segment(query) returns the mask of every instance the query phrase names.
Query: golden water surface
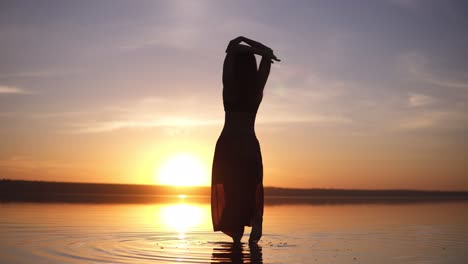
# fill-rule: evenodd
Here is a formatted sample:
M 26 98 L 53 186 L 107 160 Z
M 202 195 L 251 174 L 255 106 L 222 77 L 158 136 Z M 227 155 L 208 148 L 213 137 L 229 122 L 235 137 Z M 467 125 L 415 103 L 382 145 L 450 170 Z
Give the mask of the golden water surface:
M 188 197 L 172 203 L 156 204 L 48 204 L 8 203 L 0 204 L 0 263 L 467 263 L 468 255 L 468 203 L 368 204 L 346 205 L 332 205 L 290 204 L 265 207 L 264 226 L 264 235 L 258 246 L 249 246 L 245 243 L 238 247 L 230 243 L 230 239 L 222 234 L 212 232 L 209 203 L 192 203 Z M 242 242 L 248 241 L 248 228 Z

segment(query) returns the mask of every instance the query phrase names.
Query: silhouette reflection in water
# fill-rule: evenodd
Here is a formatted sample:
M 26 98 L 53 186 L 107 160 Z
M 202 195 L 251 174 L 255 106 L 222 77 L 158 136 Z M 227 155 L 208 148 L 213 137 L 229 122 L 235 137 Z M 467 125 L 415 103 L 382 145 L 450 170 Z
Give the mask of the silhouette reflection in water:
M 219 246 L 213 248 L 212 257 L 212 263 L 227 263 L 246 263 L 261 264 L 263 263 L 262 256 L 262 247 L 257 244 L 253 243 L 249 243 L 249 249 L 247 250 L 244 248 L 246 244 L 242 243 L 237 243 L 221 242 L 216 244 Z

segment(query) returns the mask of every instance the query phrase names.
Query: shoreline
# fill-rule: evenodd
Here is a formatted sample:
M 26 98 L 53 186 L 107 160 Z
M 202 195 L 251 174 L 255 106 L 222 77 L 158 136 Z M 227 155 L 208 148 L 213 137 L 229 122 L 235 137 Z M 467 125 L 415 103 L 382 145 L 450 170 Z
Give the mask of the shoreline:
M 149 203 L 182 201 L 210 203 L 210 187 L 180 187 L 149 185 L 119 184 L 85 183 L 53 182 L 12 180 L 0 180 L 0 202 L 21 202 L 80 203 Z M 265 205 L 295 204 L 345 204 L 368 203 L 384 203 L 389 204 L 458 201 L 468 201 L 468 191 L 429 191 L 407 190 L 360 190 L 338 189 L 293 189 L 287 188 L 265 187 Z

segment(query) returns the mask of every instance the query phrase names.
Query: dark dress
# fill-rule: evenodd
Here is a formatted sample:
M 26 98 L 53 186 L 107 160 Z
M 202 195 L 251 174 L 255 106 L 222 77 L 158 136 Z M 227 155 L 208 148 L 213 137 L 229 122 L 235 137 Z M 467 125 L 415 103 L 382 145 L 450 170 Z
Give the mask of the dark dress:
M 260 147 L 253 128 L 246 131 L 231 130 L 224 128 L 216 144 L 212 170 L 211 205 L 213 227 L 215 231 L 221 231 L 228 235 L 238 232 L 243 232 L 244 226 L 252 226 L 255 216 L 263 216 L 264 201 L 263 196 L 263 168 Z M 250 76 L 250 83 L 243 82 L 236 77 L 237 72 L 231 72 L 230 76 L 226 77 L 226 71 L 236 71 L 232 68 L 236 63 L 230 60 L 248 60 L 255 59 L 251 53 L 251 58 L 245 58 L 228 54 L 224 62 L 223 87 L 223 100 L 225 112 L 242 112 L 255 118 L 256 113 L 262 99 L 263 88 L 255 84 L 255 75 Z M 253 68 L 256 74 L 256 63 Z

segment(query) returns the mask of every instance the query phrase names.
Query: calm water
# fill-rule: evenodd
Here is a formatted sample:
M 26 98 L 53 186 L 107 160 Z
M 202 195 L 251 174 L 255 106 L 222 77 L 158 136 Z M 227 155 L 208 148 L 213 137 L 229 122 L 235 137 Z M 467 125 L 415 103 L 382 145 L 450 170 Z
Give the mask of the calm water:
M 189 199 L 182 200 L 169 204 L 122 204 L 116 205 L 102 204 L 24 204 L 20 203 L 0 204 L 0 263 L 232 263 L 424 263 L 468 263 L 468 203 L 403 204 L 395 205 L 370 204 L 366 205 L 289 205 L 265 206 L 264 235 L 258 247 L 249 248 L 246 243 L 240 248 L 234 247 L 225 235 L 211 232 L 210 208 L 208 204 L 190 203 Z M 248 229 L 242 241 L 248 241 Z

